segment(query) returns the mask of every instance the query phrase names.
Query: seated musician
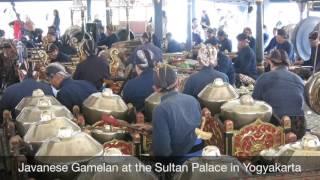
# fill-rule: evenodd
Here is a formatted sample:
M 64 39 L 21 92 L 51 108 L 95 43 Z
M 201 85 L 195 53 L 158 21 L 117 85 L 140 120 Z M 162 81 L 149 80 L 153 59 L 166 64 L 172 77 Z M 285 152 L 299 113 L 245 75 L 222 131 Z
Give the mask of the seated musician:
M 154 80 L 154 72 L 153 70 L 154 66 L 154 62 L 152 61 L 152 57 L 153 55 L 151 51 L 145 50 L 138 50 L 137 53 L 138 58 L 136 62 L 134 62 L 135 66 L 135 69 L 137 73 L 137 77 L 128 81 L 125 85 L 123 91 L 123 98 L 126 103 L 132 103 L 138 112 L 139 112 L 143 111 L 145 99 L 153 93 L 154 89 L 153 90 Z
M 237 77 L 238 81 L 236 83 L 238 87 L 240 83 L 243 84 L 249 84 L 254 83 L 254 79 L 256 79 L 258 75 L 257 71 L 256 62 L 256 56 L 254 52 L 249 46 L 249 42 L 248 37 L 246 34 L 242 33 L 237 36 L 238 44 L 238 50 L 237 57 L 232 61 L 234 61 L 234 65 L 235 71 L 238 75 Z
M 53 93 L 51 87 L 47 84 L 39 82 L 37 82 L 38 74 L 38 73 L 33 70 L 33 66 L 31 62 L 27 65 L 23 63 L 18 70 L 19 76 L 21 82 L 19 83 L 13 84 L 7 87 L 5 90 L 1 100 L 0 101 L 0 114 L 1 112 L 0 119 L 2 123 L 2 114 L 4 110 L 8 110 L 12 112 L 13 118 L 15 118 L 14 110 L 15 108 L 18 104 L 24 97 L 31 96 L 34 90 L 39 89 L 40 89 L 47 95 L 53 95 Z
M 97 91 L 96 87 L 92 84 L 86 81 L 82 80 L 74 80 L 72 79 L 70 74 L 67 73 L 65 69 L 61 64 L 56 62 L 57 63 L 51 63 L 46 69 L 47 76 L 49 79 L 50 84 L 59 91 L 56 98 L 59 102 L 65 106 L 70 110 L 72 110 L 73 106 L 77 105 L 81 107 L 84 100 L 92 94 L 97 92 Z
M 212 28 L 209 28 L 207 31 L 207 38 L 208 38 L 205 42 L 205 44 L 209 44 L 214 45 L 218 44 L 219 41 L 216 37 L 217 30 Z
M 78 50 L 68 44 L 70 40 L 67 40 L 67 35 L 63 35 L 61 38 L 61 42 L 59 39 L 58 41 L 57 34 L 55 32 L 51 32 L 47 34 L 46 39 L 48 44 L 54 44 L 58 47 L 60 52 L 67 55 L 76 55 Z
M 109 25 L 106 27 L 107 31 L 107 37 L 103 38 L 97 43 L 99 45 L 97 46 L 102 46 L 104 45 L 108 47 L 110 49 L 112 46 L 112 44 L 118 42 L 119 40 L 118 36 L 113 32 L 113 26 L 111 25 Z
M 215 78 L 220 78 L 227 82 L 229 81 L 227 75 L 218 71 L 213 68 L 218 65 L 217 64 L 217 50 L 216 48 L 209 45 L 209 46 L 200 49 L 198 53 L 198 59 L 203 67 L 200 71 L 190 76 L 186 82 L 184 88 L 183 93 L 190 95 L 196 98 L 202 89 L 204 89 L 206 85 L 213 82 Z M 210 47 L 212 50 L 211 52 L 209 49 Z
M 246 27 L 245 29 L 244 27 L 243 33 L 247 35 L 249 43 L 249 46 L 255 53 L 256 49 L 256 41 L 252 34 L 252 31 L 250 27 Z
M 53 44 L 49 44 L 46 51 L 48 55 L 50 63 L 56 62 L 63 63 L 69 62 L 71 61 L 71 57 L 67 55 L 60 51 L 57 45 L 52 43 Z
M 271 105 L 273 109 L 273 113 L 280 118 L 287 115 L 287 116 L 291 117 L 292 123 L 292 129 L 294 133 L 296 133 L 297 137 L 300 138 L 304 135 L 305 131 L 305 123 L 303 107 L 304 101 L 304 84 L 301 78 L 295 74 L 288 71 L 289 62 L 287 54 L 285 51 L 280 49 L 272 51 L 270 56 L 266 59 L 271 67 L 271 71 L 263 74 L 257 79 L 255 87 L 253 93 L 253 98 L 255 99 L 264 101 Z M 279 126 L 279 121 L 274 118 L 271 122 Z
M 85 59 L 84 61 L 80 62 L 77 66 L 73 76 L 73 79 L 78 80 L 85 80 L 95 85 L 98 90 L 102 90 L 104 80 L 109 79 L 110 79 L 110 76 L 109 67 L 106 60 L 97 56 L 97 48 L 95 42 L 92 40 L 85 40 L 81 46 L 80 48 L 83 53 L 84 53 Z
M 161 103 L 153 110 L 152 121 L 153 132 L 152 133 L 152 151 L 154 156 L 181 156 L 200 151 L 199 145 L 193 146 L 198 143 L 194 128 L 200 127 L 201 115 L 201 111 L 199 102 L 194 97 L 177 92 L 177 86 L 178 82 L 176 72 L 171 67 L 164 65 L 157 70 L 156 75 L 155 85 L 158 91 L 166 93 L 161 99 Z
M 276 47 L 277 43 L 276 38 L 278 29 L 277 28 L 273 28 L 273 33 L 274 37 L 272 38 L 267 46 L 264 51 L 265 52 L 269 54 L 271 51 L 272 50 Z
M 172 33 L 167 33 L 166 35 L 166 39 L 168 43 L 166 52 L 168 53 L 172 53 L 181 52 L 182 50 L 181 46 L 177 41 L 172 38 Z
M 294 60 L 294 51 L 293 46 L 288 40 L 289 36 L 288 38 L 287 32 L 283 29 L 278 29 L 276 38 L 277 46 L 276 44 L 276 49 L 281 49 L 285 51 L 288 55 L 290 62 L 291 64 Z
M 309 38 L 309 40 L 311 48 L 311 55 L 309 60 L 307 61 L 297 61 L 297 65 L 298 64 L 306 66 L 314 66 L 314 60 L 316 60 L 316 72 L 320 71 L 320 51 L 319 38 L 318 31 L 313 31 L 315 32 L 310 33 Z M 317 57 L 315 59 L 317 48 L 317 46 L 319 46 L 318 49 Z
M 218 36 L 220 47 L 220 51 L 225 52 L 225 51 L 230 52 L 232 52 L 232 43 L 230 39 L 228 39 L 228 35 L 222 30 L 219 30 L 218 32 Z
M 129 58 L 129 62 L 133 63 L 137 61 L 138 61 L 137 52 L 139 50 L 149 50 L 153 53 L 154 57 L 153 56 L 153 61 L 158 62 L 162 62 L 163 57 L 162 52 L 162 50 L 156 46 L 151 42 L 151 38 L 149 37 L 147 33 L 144 33 L 141 38 L 142 45 L 137 46 L 136 48 Z

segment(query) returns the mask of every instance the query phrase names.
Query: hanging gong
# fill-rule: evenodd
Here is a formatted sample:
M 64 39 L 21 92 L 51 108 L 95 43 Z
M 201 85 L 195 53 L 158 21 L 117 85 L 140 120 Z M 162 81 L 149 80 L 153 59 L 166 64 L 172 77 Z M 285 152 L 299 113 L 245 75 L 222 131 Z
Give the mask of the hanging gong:
M 309 42 L 309 34 L 316 29 L 315 29 L 320 22 L 320 18 L 318 17 L 309 17 L 305 19 L 299 22 L 300 23 L 296 26 L 291 40 L 294 46 L 296 52 L 299 57 L 305 61 L 307 61 L 310 59 L 311 53 L 311 48 Z
M 305 98 L 307 103 L 310 108 L 318 114 L 320 114 L 320 72 L 317 73 L 313 75 L 315 76 L 311 76 L 305 86 Z

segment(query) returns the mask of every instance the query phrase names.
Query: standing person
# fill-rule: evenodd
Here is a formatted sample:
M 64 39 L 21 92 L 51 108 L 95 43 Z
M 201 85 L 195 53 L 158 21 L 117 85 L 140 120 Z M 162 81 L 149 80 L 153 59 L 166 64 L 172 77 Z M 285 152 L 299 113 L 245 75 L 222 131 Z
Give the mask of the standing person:
M 300 77 L 293 73 L 288 70 L 289 60 L 286 52 L 282 49 L 278 49 L 271 52 L 271 56 L 267 57 L 267 61 L 271 67 L 271 71 L 263 74 L 257 79 L 253 93 L 253 98 L 259 100 L 265 101 L 272 106 L 273 112 L 276 115 L 280 118 L 284 116 L 289 116 L 291 119 L 292 127 L 292 131 L 296 134 L 299 139 L 302 138 L 305 132 L 306 124 L 304 116 L 304 112 L 303 108 L 304 102 L 304 85 L 303 81 Z M 273 118 L 272 123 L 278 125 L 281 123 L 274 119 Z
M 256 56 L 254 52 L 249 46 L 249 37 L 244 33 L 237 35 L 238 45 L 238 51 L 237 56 L 234 60 L 234 63 L 235 71 L 238 75 L 237 78 L 238 78 L 236 83 L 238 87 L 241 84 L 253 84 L 258 75 L 257 71 L 256 62 Z
M 247 27 L 245 29 L 244 27 L 243 33 L 247 35 L 248 36 L 249 46 L 255 53 L 256 50 L 256 41 L 254 37 L 253 36 L 251 28 Z
M 205 9 L 204 11 L 203 9 L 201 19 L 200 25 L 201 24 L 203 29 L 205 29 L 209 28 L 211 23 L 210 22 L 209 16 L 208 15 Z
M 232 43 L 230 39 L 228 39 L 228 35 L 222 30 L 219 30 L 218 33 L 218 38 L 220 45 L 220 51 L 225 52 L 225 51 L 230 52 L 232 52 Z
M 16 18 L 18 18 L 12 22 L 9 23 L 10 26 L 13 27 L 14 33 L 14 39 L 18 40 L 19 42 L 23 36 L 24 27 L 24 23 L 25 22 L 21 21 L 20 16 L 20 14 L 16 14 Z
M 66 72 L 64 67 L 59 63 L 51 63 L 46 69 L 47 76 L 49 79 L 50 84 L 56 89 L 60 91 L 57 94 L 57 100 L 62 104 L 68 108 L 70 111 L 76 105 L 80 107 L 82 106 L 84 100 L 92 94 L 97 92 L 97 91 L 96 87 L 92 84 L 86 81 L 82 80 L 74 80 L 70 77 L 72 76 Z
M 198 98 L 198 93 L 205 88 L 205 86 L 211 83 L 217 78 L 221 78 L 224 82 L 229 82 L 228 77 L 227 75 L 216 70 L 213 68 L 218 64 L 217 60 L 217 56 L 218 52 L 216 48 L 210 45 L 208 46 L 204 46 L 199 49 L 198 55 L 198 59 L 201 65 L 202 65 L 202 69 L 198 72 L 190 76 L 186 82 L 184 88 L 183 93 L 190 95 L 196 98 Z
M 272 38 L 267 46 L 264 51 L 268 53 L 272 52 L 270 51 L 273 50 L 277 45 L 276 37 L 277 35 L 277 30 L 279 29 L 275 28 L 273 30 L 273 38 Z
M 110 78 L 109 67 L 105 59 L 98 57 L 97 56 L 97 49 L 95 44 L 93 40 L 85 40 L 81 46 L 81 51 L 84 52 L 85 58 L 86 59 L 78 64 L 74 73 L 73 78 L 76 80 L 85 80 L 95 85 L 98 90 L 102 90 L 104 81 Z
M 289 42 L 287 32 L 283 29 L 279 29 L 277 32 L 276 40 L 277 42 L 276 49 L 281 49 L 285 51 L 288 55 L 290 62 L 293 63 L 294 59 L 294 54 L 293 45 Z
M 60 19 L 58 10 L 55 9 L 53 12 L 54 16 L 54 20 L 52 26 L 54 26 L 57 34 L 59 37 L 60 31 Z
M 25 31 L 25 33 L 30 37 L 28 38 L 33 39 L 33 32 L 35 31 L 35 27 L 33 26 L 35 26 L 33 22 L 28 15 L 27 17 L 26 15 L 26 19 L 24 27 Z
M 144 110 L 145 99 L 153 93 L 154 77 L 154 72 L 153 70 L 154 66 L 153 57 L 153 53 L 149 50 L 138 50 L 137 53 L 138 58 L 135 60 L 138 60 L 133 63 L 135 65 L 135 69 L 137 73 L 137 77 L 128 81 L 125 85 L 123 89 L 123 98 L 126 103 L 132 103 L 138 112 L 143 112 Z

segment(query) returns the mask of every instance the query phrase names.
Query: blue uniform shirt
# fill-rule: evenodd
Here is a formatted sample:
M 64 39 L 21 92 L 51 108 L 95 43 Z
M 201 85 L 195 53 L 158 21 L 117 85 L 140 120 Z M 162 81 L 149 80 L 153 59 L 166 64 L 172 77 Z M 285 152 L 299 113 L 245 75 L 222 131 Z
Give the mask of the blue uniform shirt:
M 128 81 L 125 85 L 123 91 L 123 98 L 126 103 L 132 103 L 138 112 L 143 111 L 144 107 L 145 99 L 152 94 L 154 90 L 153 91 L 154 80 L 153 78 L 154 74 L 152 68 L 144 70 L 140 76 L 135 77 L 135 78 Z
M 304 62 L 304 64 L 302 65 L 307 66 L 314 66 L 314 63 L 316 51 L 316 47 L 312 47 L 311 50 L 311 55 L 309 60 Z M 319 47 L 317 57 L 316 62 L 317 60 L 316 67 L 316 71 L 319 71 L 320 69 L 320 49 Z
M 277 43 L 276 48 L 277 49 L 281 49 L 287 52 L 287 54 L 291 62 L 293 62 L 294 58 L 294 52 L 293 47 L 291 43 L 287 41 L 286 41 L 282 44 Z
M 194 33 L 193 31 L 192 35 L 192 39 L 195 45 L 197 45 L 203 42 L 203 40 L 202 40 L 200 35 L 198 33 Z
M 175 91 L 171 91 L 165 95 L 161 98 L 161 103 L 154 109 L 153 114 L 153 119 L 152 123 L 153 127 L 152 140 L 152 149 L 155 156 L 182 156 L 188 153 L 191 149 L 195 143 L 197 137 L 195 133 L 195 128 L 199 128 L 201 121 L 201 111 L 199 102 L 194 98 L 188 95 L 182 94 Z
M 219 41 L 216 37 L 212 37 L 212 38 L 206 40 L 205 43 L 206 44 L 210 44 L 214 46 L 218 44 L 219 42 Z
M 202 89 L 204 89 L 206 85 L 213 82 L 216 78 L 221 78 L 224 80 L 222 81 L 228 82 L 228 78 L 227 75 L 216 70 L 211 67 L 203 67 L 199 72 L 190 76 L 187 80 L 185 84 L 183 93 L 190 95 L 196 98 Z
M 104 78 L 105 79 L 109 79 L 110 77 L 109 71 L 109 67 L 105 59 L 95 56 L 90 56 L 85 60 L 78 64 L 74 73 L 73 78 L 76 80 L 85 80 L 91 83 L 96 86 L 96 87 L 99 91 L 102 87 Z
M 168 42 L 167 53 L 172 53 L 181 52 L 181 48 L 180 44 L 176 41 L 174 40 L 172 40 Z
M 277 69 L 263 74 L 257 79 L 255 87 L 253 93 L 253 98 L 255 99 L 264 101 L 271 105 L 274 113 L 280 117 L 285 115 L 292 116 L 303 116 L 304 114 L 303 108 L 304 98 L 304 86 L 303 82 L 301 78 L 295 74 L 288 71 L 286 67 L 282 66 Z
M 70 62 L 71 61 L 71 57 L 64 53 L 60 51 L 58 54 L 56 59 L 52 59 L 50 62 L 50 63 L 57 62 L 61 63 Z
M 264 51 L 268 53 L 277 46 L 276 37 L 273 37 L 266 48 L 265 49 Z
M 57 98 L 60 102 L 62 104 L 68 108 L 70 110 L 72 110 L 73 106 L 77 105 L 81 107 L 84 100 L 92 94 L 97 92 L 97 90 L 94 85 L 86 81 L 82 80 L 74 80 L 70 78 L 63 80 L 63 82 L 61 83 L 59 92 L 57 94 Z
M 239 51 L 237 56 L 234 62 L 234 66 L 235 70 L 236 73 L 240 73 L 252 77 L 250 78 L 256 79 L 258 75 L 257 71 L 256 62 L 256 56 L 253 50 L 248 46 Z
M 50 85 L 44 83 L 38 82 L 32 78 L 28 78 L 19 83 L 14 84 L 8 87 L 7 88 L 4 93 L 1 100 L 0 101 L 0 110 L 1 114 L 0 119 L 2 122 L 2 114 L 5 109 L 9 110 L 13 113 L 13 117 L 15 117 L 14 110 L 15 108 L 18 104 L 23 98 L 28 96 L 32 96 L 33 91 L 37 89 L 41 89 L 46 95 L 50 95 L 53 96 L 53 93 L 51 88 Z
M 153 60 L 156 62 L 161 62 L 163 61 L 163 57 L 162 50 L 153 44 L 151 43 L 146 43 L 141 45 L 140 45 L 136 47 L 136 48 L 129 58 L 129 62 L 133 63 L 138 61 L 137 52 L 139 50 L 149 50 L 153 53 L 154 57 Z
M 249 36 L 249 46 L 255 53 L 256 49 L 256 42 L 255 38 L 251 36 L 250 38 Z
M 218 61 L 218 65 L 214 68 L 217 70 L 221 72 L 226 74 L 228 76 L 229 82 L 232 85 L 236 84 L 235 83 L 235 72 L 234 67 L 232 62 L 226 55 L 221 52 L 218 52 L 218 57 L 217 55 Z
M 97 45 L 100 46 L 106 45 L 109 49 L 111 48 L 113 43 L 115 43 L 119 41 L 119 39 L 116 34 L 111 34 L 113 35 L 107 36 L 105 37 L 98 42 Z
M 230 40 L 226 38 L 225 39 L 224 41 L 220 41 L 220 51 L 225 52 L 226 49 L 228 52 L 232 52 L 232 44 L 231 40 Z

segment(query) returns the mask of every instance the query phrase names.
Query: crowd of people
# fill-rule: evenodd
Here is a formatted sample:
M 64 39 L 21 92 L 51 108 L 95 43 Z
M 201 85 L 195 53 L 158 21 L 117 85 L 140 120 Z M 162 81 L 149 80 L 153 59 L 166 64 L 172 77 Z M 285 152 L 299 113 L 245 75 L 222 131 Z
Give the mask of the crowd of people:
M 260 75 L 257 70 L 255 39 L 250 28 L 246 28 L 237 36 L 238 44 L 238 50 L 236 55 L 232 60 L 225 52 L 232 52 L 232 44 L 226 32 L 211 27 L 210 21 L 204 10 L 200 25 L 207 34 L 206 40 L 202 41 L 199 31 L 197 19 L 193 19 L 193 37 L 194 45 L 214 49 L 205 55 L 199 53 L 196 58 L 201 66 L 201 70 L 190 76 L 186 82 L 183 92 L 178 92 L 177 88 L 179 83 L 176 72 L 168 65 L 162 64 L 164 52 L 172 53 L 183 51 L 182 46 L 174 40 L 171 33 L 166 33 L 167 45 L 165 52 L 161 49 L 156 36 L 152 31 L 152 26 L 148 26 L 140 39 L 142 44 L 136 47 L 129 58 L 129 62 L 134 66 L 136 76 L 126 82 L 123 89 L 122 96 L 126 103 L 132 103 L 138 112 L 144 113 L 144 100 L 154 92 L 161 92 L 165 94 L 161 99 L 161 104 L 154 109 L 152 117 L 152 126 L 144 126 L 140 128 L 153 132 L 153 154 L 160 156 L 176 156 L 194 153 L 193 148 L 198 141 L 193 129 L 200 127 L 201 113 L 200 105 L 197 99 L 197 95 L 204 87 L 218 78 L 237 87 L 242 85 L 255 84 L 253 96 L 256 100 L 263 100 L 272 106 L 274 114 L 278 117 L 286 115 L 291 117 L 293 126 L 299 138 L 303 136 L 305 128 L 305 123 L 303 107 L 304 101 L 304 85 L 302 79 L 288 70 L 289 65 L 294 63 L 305 64 L 313 64 L 319 39 L 318 31 L 309 35 L 312 48 L 312 58 L 307 62 L 295 61 L 293 47 L 288 38 L 287 32 L 283 29 L 274 29 L 274 36 L 265 50 L 269 55 L 265 58 L 270 70 Z M 84 40 L 80 48 L 84 60 L 77 65 L 75 72 L 71 74 L 61 63 L 70 61 L 70 55 L 76 54 L 77 50 L 60 41 L 64 39 L 60 34 L 60 25 L 59 12 L 54 10 L 55 19 L 46 36 L 47 52 L 51 63 L 45 70 L 48 84 L 37 81 L 39 74 L 30 63 L 18 68 L 19 76 L 21 81 L 7 87 L 4 92 L 0 104 L 0 113 L 7 109 L 13 112 L 15 107 L 23 97 L 31 96 L 34 89 L 42 89 L 47 95 L 55 95 L 58 100 L 69 109 L 76 105 L 81 106 L 84 100 L 93 93 L 101 91 L 106 87 L 105 80 L 110 79 L 109 65 L 107 60 L 98 56 L 98 46 L 106 45 L 109 49 L 119 39 L 112 26 L 107 26 L 105 34 L 103 25 L 99 26 L 100 34 L 100 39 L 96 42 L 90 39 Z M 15 38 L 21 40 L 21 32 L 17 30 L 24 24 L 19 19 L 13 23 L 15 31 Z M 273 123 L 278 124 L 278 118 L 274 118 Z M 53 88 L 59 92 L 54 93 Z

